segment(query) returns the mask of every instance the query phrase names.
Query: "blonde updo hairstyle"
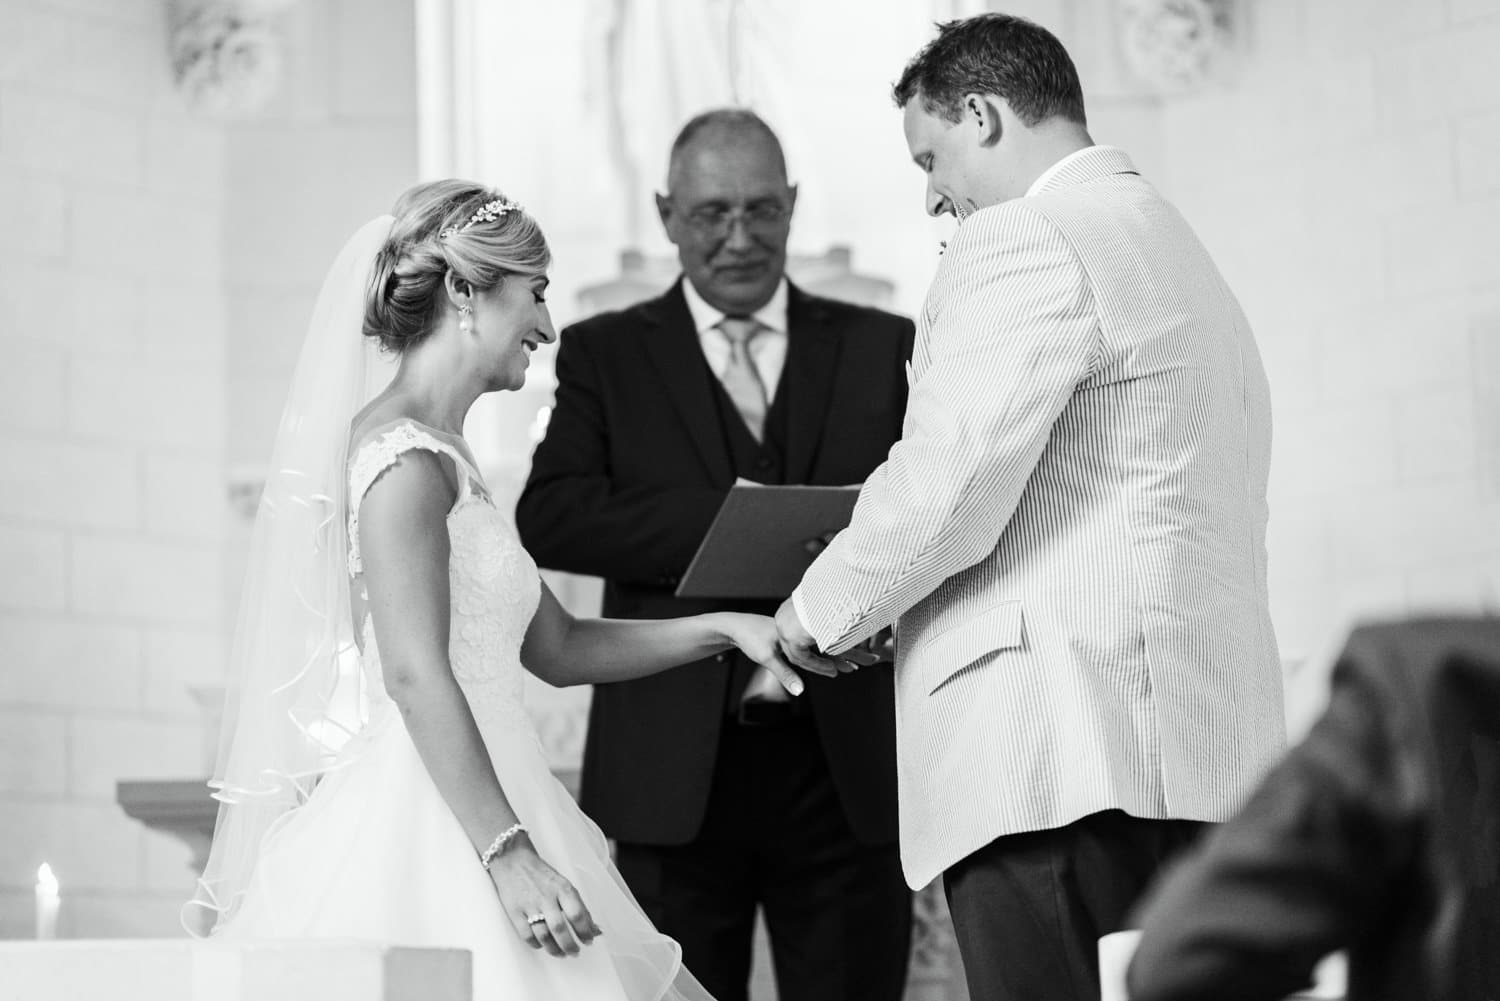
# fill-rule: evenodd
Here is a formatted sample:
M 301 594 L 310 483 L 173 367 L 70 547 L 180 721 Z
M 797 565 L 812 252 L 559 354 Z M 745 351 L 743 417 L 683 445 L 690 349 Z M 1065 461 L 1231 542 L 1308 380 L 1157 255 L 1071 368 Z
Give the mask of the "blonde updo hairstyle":
M 378 340 L 383 349 L 400 354 L 422 341 L 434 329 L 446 302 L 445 277 L 450 270 L 476 292 L 494 290 L 509 276 L 543 276 L 550 265 L 550 252 L 540 227 L 525 211 L 514 207 L 496 219 L 467 223 L 489 202 L 505 197 L 499 191 L 470 181 L 449 179 L 418 184 L 401 195 L 392 210 L 395 219 L 388 238 L 377 254 L 366 296 L 363 333 Z

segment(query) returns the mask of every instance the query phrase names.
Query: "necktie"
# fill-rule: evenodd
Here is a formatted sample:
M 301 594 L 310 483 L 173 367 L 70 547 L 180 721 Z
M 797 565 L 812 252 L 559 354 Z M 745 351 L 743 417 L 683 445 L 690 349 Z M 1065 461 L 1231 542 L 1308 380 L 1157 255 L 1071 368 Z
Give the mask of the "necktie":
M 723 387 L 756 440 L 762 440 L 767 407 L 766 391 L 748 353 L 749 341 L 764 327 L 752 317 L 726 317 L 718 324 L 730 347 L 729 361 L 721 377 Z M 789 697 L 782 685 L 768 669 L 757 665 L 744 690 L 741 700 L 787 701 Z
M 763 328 L 753 317 L 725 317 L 718 326 L 730 346 L 729 360 L 720 381 L 747 426 L 757 441 L 762 439 L 767 406 L 765 389 L 749 355 L 748 346 L 751 339 Z

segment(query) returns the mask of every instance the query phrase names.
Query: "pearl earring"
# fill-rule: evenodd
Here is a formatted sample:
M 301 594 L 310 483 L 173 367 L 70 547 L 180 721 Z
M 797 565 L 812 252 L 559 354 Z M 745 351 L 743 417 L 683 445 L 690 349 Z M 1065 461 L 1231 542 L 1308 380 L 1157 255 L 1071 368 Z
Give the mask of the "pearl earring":
M 471 333 L 473 329 L 472 316 L 473 310 L 471 305 L 466 303 L 460 305 L 458 308 L 461 318 L 459 324 L 459 328 L 462 333 L 467 334 Z

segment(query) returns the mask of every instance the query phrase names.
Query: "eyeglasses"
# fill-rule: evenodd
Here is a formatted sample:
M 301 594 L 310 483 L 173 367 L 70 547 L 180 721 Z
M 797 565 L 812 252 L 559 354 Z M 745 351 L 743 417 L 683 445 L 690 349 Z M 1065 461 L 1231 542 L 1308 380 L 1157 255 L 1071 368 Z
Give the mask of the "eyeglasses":
M 736 219 L 740 220 L 750 233 L 767 234 L 775 232 L 789 217 L 790 209 L 781 203 L 773 200 L 765 200 L 735 207 L 719 204 L 701 205 L 683 214 L 689 225 L 703 237 L 720 237 L 728 235 Z

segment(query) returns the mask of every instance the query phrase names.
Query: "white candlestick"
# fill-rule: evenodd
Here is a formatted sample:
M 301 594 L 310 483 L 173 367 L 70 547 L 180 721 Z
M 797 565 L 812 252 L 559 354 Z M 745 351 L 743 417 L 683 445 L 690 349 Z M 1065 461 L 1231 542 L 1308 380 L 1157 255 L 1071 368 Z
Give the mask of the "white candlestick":
M 55 939 L 57 919 L 60 903 L 59 884 L 49 864 L 43 863 L 37 871 L 37 881 L 35 889 L 35 923 L 36 939 Z

